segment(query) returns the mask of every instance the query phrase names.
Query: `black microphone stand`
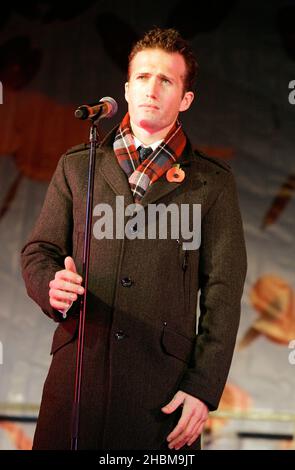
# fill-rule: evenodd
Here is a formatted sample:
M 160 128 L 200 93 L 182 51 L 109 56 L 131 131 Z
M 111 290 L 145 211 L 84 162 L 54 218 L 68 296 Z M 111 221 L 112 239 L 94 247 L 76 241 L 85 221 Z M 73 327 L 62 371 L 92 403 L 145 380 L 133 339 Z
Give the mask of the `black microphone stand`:
M 89 141 L 90 141 L 88 176 L 88 183 L 86 209 L 86 216 L 84 242 L 83 255 L 83 262 L 82 275 L 84 283 L 84 293 L 80 299 L 79 331 L 78 334 L 77 353 L 75 375 L 74 399 L 72 413 L 71 438 L 71 450 L 78 450 L 78 437 L 79 429 L 80 407 L 81 389 L 82 375 L 85 329 L 85 323 L 87 303 L 88 278 L 89 274 L 90 245 L 91 237 L 92 218 L 93 196 L 96 151 L 99 141 L 99 137 L 97 125 L 95 123 L 97 116 L 93 116 L 91 120 L 92 124 L 91 124 Z

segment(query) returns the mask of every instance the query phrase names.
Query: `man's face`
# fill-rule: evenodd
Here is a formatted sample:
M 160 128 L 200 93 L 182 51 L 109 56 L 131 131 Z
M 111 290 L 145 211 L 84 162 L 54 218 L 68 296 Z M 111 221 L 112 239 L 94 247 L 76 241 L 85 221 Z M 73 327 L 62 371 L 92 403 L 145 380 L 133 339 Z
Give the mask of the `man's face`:
M 194 96 L 192 92 L 186 92 L 183 96 L 183 87 L 186 69 L 185 62 L 182 56 L 178 53 L 168 53 L 160 49 L 146 49 L 137 53 L 134 57 L 130 65 L 130 74 L 129 81 L 125 85 L 125 98 L 128 103 L 128 107 L 131 123 L 151 134 L 160 133 L 164 133 L 161 137 L 165 136 L 176 120 L 179 112 L 188 109 L 192 101 Z

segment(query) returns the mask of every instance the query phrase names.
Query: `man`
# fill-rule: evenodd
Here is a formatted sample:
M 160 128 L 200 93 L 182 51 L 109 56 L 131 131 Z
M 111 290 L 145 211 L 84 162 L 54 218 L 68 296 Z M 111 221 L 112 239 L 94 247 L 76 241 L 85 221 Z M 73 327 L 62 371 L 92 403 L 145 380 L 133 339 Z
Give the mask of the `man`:
M 82 385 L 79 442 L 79 449 L 200 449 L 200 436 L 210 410 L 217 408 L 229 371 L 240 315 L 240 303 L 246 271 L 246 257 L 241 219 L 233 175 L 227 165 L 194 152 L 178 120 L 178 115 L 189 108 L 194 98 L 193 85 L 196 69 L 196 62 L 191 49 L 175 30 L 154 29 L 134 46 L 129 58 L 128 81 L 125 86 L 125 96 L 128 103 L 128 112 L 119 126 L 107 136 L 97 153 L 94 198 L 94 207 L 101 203 L 108 204 L 115 209 L 116 197 L 123 196 L 125 207 L 135 202 L 146 211 L 150 205 L 159 203 L 176 207 L 201 205 L 201 220 L 202 239 L 200 247 L 188 251 L 183 237 L 173 238 L 169 228 L 167 239 L 131 237 L 107 238 L 92 236 Z M 34 449 L 69 449 L 79 308 L 78 297 L 83 291 L 81 274 L 88 157 L 87 146 L 77 146 L 61 158 L 49 188 L 40 217 L 27 244 L 22 251 L 23 273 L 29 295 L 37 302 L 45 313 L 59 323 L 52 344 L 52 363 L 45 383 L 34 443 Z M 196 308 L 200 288 L 200 317 L 196 336 Z M 140 158 L 146 146 L 151 146 L 153 152 Z M 125 222 L 131 221 L 127 214 Z

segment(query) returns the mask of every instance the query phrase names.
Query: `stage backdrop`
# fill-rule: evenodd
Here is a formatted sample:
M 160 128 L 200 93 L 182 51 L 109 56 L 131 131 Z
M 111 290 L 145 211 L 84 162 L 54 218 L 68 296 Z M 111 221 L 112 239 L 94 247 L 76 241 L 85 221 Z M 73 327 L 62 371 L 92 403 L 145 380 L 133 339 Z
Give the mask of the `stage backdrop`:
M 1 406 L 0 443 L 1 448 L 30 449 L 35 424 L 29 421 L 37 415 L 43 384 L 50 361 L 49 350 L 55 326 L 27 296 L 20 272 L 20 252 L 41 208 L 48 184 L 60 156 L 66 149 L 88 139 L 88 125 L 74 119 L 73 112 L 77 105 L 111 95 L 118 102 L 119 112 L 112 122 L 105 121 L 101 130 L 103 134 L 119 121 L 127 110 L 123 92 L 126 75 L 126 59 L 129 48 L 141 33 L 154 25 L 177 28 L 192 42 L 199 64 L 195 104 L 181 117 L 194 146 L 230 164 L 237 180 L 246 239 L 249 265 L 242 305 L 242 315 L 237 344 L 230 374 L 220 408 L 224 419 L 212 418 L 209 423 L 206 444 L 208 448 L 291 447 L 287 440 L 271 441 L 248 440 L 252 434 L 275 433 L 292 434 L 292 420 L 295 415 L 294 389 L 295 385 L 294 343 L 295 337 L 294 233 L 295 179 L 294 146 L 295 110 L 294 100 L 295 72 L 294 18 L 295 2 L 266 1 L 178 1 L 141 3 L 134 0 L 123 2 L 112 0 L 96 2 L 90 0 L 77 7 L 43 1 L 15 6 L 9 2 L 1 6 L 0 29 L 0 194 L 0 397 Z M 5 416 L 24 417 L 28 422 L 4 421 Z M 236 419 L 228 419 L 227 412 L 237 412 Z

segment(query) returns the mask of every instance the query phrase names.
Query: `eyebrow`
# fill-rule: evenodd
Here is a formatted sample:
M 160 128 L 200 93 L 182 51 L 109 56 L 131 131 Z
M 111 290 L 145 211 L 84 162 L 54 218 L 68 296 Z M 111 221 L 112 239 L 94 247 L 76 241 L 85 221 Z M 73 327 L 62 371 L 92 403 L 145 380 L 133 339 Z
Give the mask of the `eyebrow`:
M 157 77 L 166 79 L 172 82 L 174 82 L 175 81 L 173 77 L 160 73 L 161 74 L 157 74 Z M 148 72 L 144 72 L 144 71 L 142 72 L 138 72 L 134 75 L 137 76 L 141 75 L 148 76 L 152 75 L 152 73 Z

